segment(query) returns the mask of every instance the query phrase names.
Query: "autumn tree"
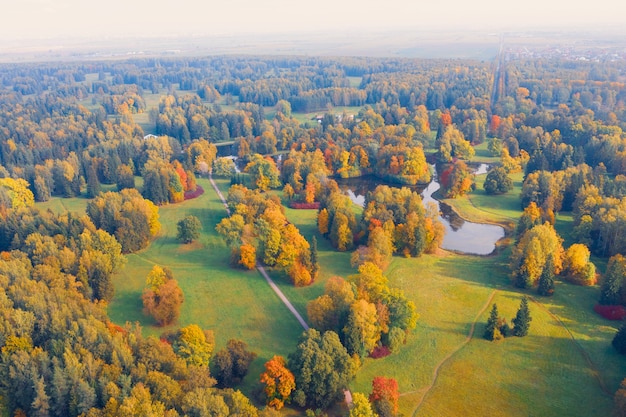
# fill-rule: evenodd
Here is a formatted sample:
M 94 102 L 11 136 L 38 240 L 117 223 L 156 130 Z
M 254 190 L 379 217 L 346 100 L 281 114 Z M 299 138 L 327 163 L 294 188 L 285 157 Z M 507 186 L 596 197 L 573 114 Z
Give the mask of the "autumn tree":
M 173 344 L 173 348 L 177 355 L 182 358 L 191 365 L 207 367 L 214 347 L 214 339 L 212 331 L 203 331 L 198 325 L 192 324 L 178 330 Z
M 544 268 L 548 255 L 552 255 L 555 273 L 561 273 L 563 254 L 562 241 L 550 223 L 536 226 L 524 233 L 519 242 L 514 248 L 511 257 L 511 265 L 513 269 L 512 277 L 515 285 L 521 288 L 527 288 L 535 286 Z
M 146 278 L 146 287 L 143 293 L 142 298 L 144 309 L 144 313 L 153 317 L 161 327 L 174 323 L 177 319 L 180 313 L 180 307 L 184 299 L 182 291 L 178 285 L 177 281 L 173 279 L 173 275 L 169 269 L 155 265 Z
M 583 244 L 578 243 L 570 246 L 565 252 L 563 260 L 563 268 L 561 275 L 566 280 L 572 283 L 585 286 L 594 285 L 596 282 L 596 278 L 595 265 L 590 260 L 590 250 Z
M 376 414 L 381 417 L 393 417 L 398 415 L 399 390 L 397 381 L 392 378 L 387 378 L 378 376 L 373 379 L 372 384 L 372 392 L 369 397 L 371 403 Z
M 256 254 L 256 249 L 253 245 L 249 244 L 242 244 L 238 249 L 236 253 L 236 263 L 245 269 L 250 270 L 254 269 L 257 263 Z
M 123 164 L 118 166 L 116 173 L 116 180 L 117 192 L 127 188 L 135 188 L 135 180 L 133 171 L 131 167 Z
M 386 269 L 391 261 L 394 250 L 392 238 L 389 233 L 385 231 L 382 227 L 376 227 L 369 232 L 367 246 L 361 246 L 355 251 L 351 257 L 351 263 L 353 267 L 358 267 L 366 262 L 370 262 L 376 265 L 382 270 Z
M 616 417 L 626 417 L 626 379 L 621 382 L 619 387 L 614 396 L 613 400 L 614 404 L 613 411 Z
M 373 412 L 372 406 L 367 396 L 361 393 L 356 392 L 352 394 L 352 403 L 349 414 L 349 417 L 375 417 L 374 410 Z
M 457 160 L 448 165 L 440 174 L 440 181 L 444 194 L 446 198 L 455 198 L 466 194 L 471 191 L 474 183 L 474 176 L 468 166 L 461 160 Z
M 266 158 L 259 154 L 254 154 L 244 169 L 244 172 L 248 173 L 251 178 L 252 188 L 258 189 L 263 191 L 267 191 L 271 188 L 275 188 L 280 185 L 279 174 L 277 167 L 273 160 L 268 157 Z
M 199 219 L 195 216 L 189 215 L 177 222 L 177 239 L 182 241 L 184 243 L 190 243 L 194 240 L 199 238 L 202 225 Z
M 278 410 L 282 408 L 286 402 L 290 402 L 290 397 L 296 386 L 294 374 L 287 368 L 285 359 L 281 356 L 276 355 L 265 364 L 265 372 L 261 373 L 260 382 L 266 385 L 264 390 L 267 397 L 267 405 Z
M 23 207 L 29 207 L 33 205 L 35 201 L 33 193 L 29 188 L 28 182 L 20 178 L 16 179 L 8 177 L 6 178 L 0 178 L 0 188 L 5 192 L 8 197 L 8 201 L 9 203 L 8 208 L 12 208 L 17 209 Z
M 345 345 L 349 353 L 358 355 L 363 357 L 370 353 L 376 346 L 380 339 L 380 327 L 377 314 L 376 305 L 361 299 L 351 305 L 350 311 L 346 325 L 343 330 Z
M 95 226 L 113 234 L 121 245 L 124 253 L 134 252 L 147 246 L 152 238 L 159 232 L 160 226 L 158 208 L 149 200 L 144 199 L 136 189 L 125 189 L 119 192 L 109 192 L 101 194 L 87 204 L 86 212 L 93 222 Z
M 530 321 L 533 319 L 531 318 L 528 303 L 528 299 L 525 295 L 521 300 L 519 308 L 513 321 L 514 326 L 512 331 L 514 336 L 522 337 L 527 335 L 530 327 Z
M 195 172 L 204 175 L 208 174 L 212 166 L 217 154 L 217 149 L 215 145 L 210 143 L 204 139 L 199 139 L 192 142 L 186 150 L 185 154 L 188 166 L 191 166 Z
M 215 176 L 226 177 L 230 177 L 236 173 L 236 167 L 235 163 L 233 159 L 228 157 L 220 157 L 215 159 L 213 163 L 212 174 Z

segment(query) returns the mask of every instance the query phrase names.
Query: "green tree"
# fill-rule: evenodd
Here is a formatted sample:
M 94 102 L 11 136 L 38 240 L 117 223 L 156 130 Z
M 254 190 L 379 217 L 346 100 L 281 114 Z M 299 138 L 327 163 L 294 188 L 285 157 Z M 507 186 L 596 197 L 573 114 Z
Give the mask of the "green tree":
M 303 403 L 298 405 L 306 405 L 315 407 L 326 408 L 343 396 L 343 391 L 348 385 L 353 376 L 353 365 L 352 360 L 345 348 L 341 343 L 337 334 L 331 330 L 321 334 L 316 329 L 310 329 L 303 334 L 294 353 L 289 355 L 289 367 L 295 376 L 297 390 Z
M 525 295 L 521 300 L 519 309 L 518 310 L 516 316 L 513 320 L 514 327 L 513 328 L 513 335 L 515 336 L 522 337 L 527 335 L 530 327 L 530 323 L 532 320 L 530 313 L 528 302 L 528 299 Z
M 314 236 L 312 237 L 311 246 L 311 274 L 312 280 L 315 281 L 318 276 L 320 268 L 318 252 L 317 238 Z
M 499 317 L 497 306 L 494 302 L 492 307 L 488 321 L 485 330 L 483 337 L 488 340 L 493 341 L 502 339 L 502 335 L 498 327 Z
M 603 282 L 601 286 L 599 303 L 605 305 L 617 305 L 622 303 L 622 296 L 624 279 L 626 276 L 626 258 L 619 254 L 611 257 L 609 260 Z
M 513 188 L 513 181 L 509 178 L 505 169 L 501 167 L 493 167 L 488 173 L 486 177 L 484 182 L 483 187 L 486 193 L 492 195 L 497 195 L 504 194 L 509 191 Z
M 612 341 L 612 345 L 617 351 L 619 353 L 626 356 L 626 325 L 622 325 L 615 335 Z
M 194 240 L 199 238 L 202 227 L 200 220 L 195 216 L 189 215 L 182 219 L 177 223 L 177 239 L 181 240 L 184 243 L 190 243 Z
M 229 339 L 225 348 L 217 352 L 213 361 L 213 366 L 215 370 L 215 376 L 218 382 L 221 387 L 231 387 L 241 382 L 246 375 L 249 367 L 251 363 L 257 355 L 253 352 L 247 350 L 247 345 L 243 341 L 235 339 Z
M 538 294 L 544 296 L 552 296 L 554 292 L 554 264 L 553 260 L 552 255 L 548 255 L 548 257 L 541 273 L 538 284 Z

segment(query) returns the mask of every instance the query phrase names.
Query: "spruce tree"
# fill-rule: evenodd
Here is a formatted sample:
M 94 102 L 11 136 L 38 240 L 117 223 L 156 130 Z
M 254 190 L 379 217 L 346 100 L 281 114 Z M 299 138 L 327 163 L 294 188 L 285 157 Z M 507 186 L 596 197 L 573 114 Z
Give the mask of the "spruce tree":
M 516 316 L 513 320 L 514 327 L 513 328 L 513 335 L 520 337 L 526 336 L 529 330 L 531 318 L 529 309 L 528 304 L 528 299 L 525 295 L 521 301 L 520 306 L 517 312 Z
M 554 263 L 552 255 L 549 255 L 544 266 L 542 273 L 539 279 L 538 286 L 538 294 L 544 296 L 552 296 L 554 292 Z
M 311 274 L 313 282 L 317 277 L 319 272 L 320 267 L 319 263 L 318 254 L 317 240 L 315 236 L 312 237 L 311 250 Z
M 502 338 L 502 336 L 498 326 L 499 317 L 498 312 L 497 305 L 494 303 L 487 323 L 483 337 L 488 340 L 498 340 Z
M 618 352 L 619 353 L 623 355 L 626 355 L 626 324 L 625 324 L 618 330 L 614 337 L 612 341 L 612 345 Z

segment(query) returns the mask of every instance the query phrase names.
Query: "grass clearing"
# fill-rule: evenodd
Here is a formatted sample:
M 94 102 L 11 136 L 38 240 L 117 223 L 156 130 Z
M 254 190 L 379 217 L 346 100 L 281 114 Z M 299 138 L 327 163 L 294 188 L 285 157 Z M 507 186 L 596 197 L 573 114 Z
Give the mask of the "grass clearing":
M 214 229 L 216 224 L 226 215 L 223 205 L 206 179 L 199 179 L 197 183 L 205 189 L 205 193 L 198 198 L 174 205 L 160 207 L 161 233 L 148 248 L 136 254 L 129 255 L 126 267 L 115 279 L 116 294 L 109 307 L 109 315 L 115 323 L 138 322 L 144 327 L 144 333 L 158 336 L 165 330 L 194 323 L 205 329 L 215 330 L 216 350 L 223 348 L 229 338 L 238 338 L 247 343 L 250 348 L 258 354 L 242 387 L 246 394 L 251 395 L 263 370 L 263 364 L 275 354 L 286 355 L 294 349 L 302 330 L 299 324 L 269 287 L 258 271 L 245 271 L 232 269 L 229 265 L 230 252 Z M 177 325 L 165 328 L 155 327 L 152 319 L 142 314 L 141 294 L 145 284 L 145 277 L 155 264 L 169 266 L 186 296 Z M 176 222 L 187 215 L 195 215 L 201 220 L 203 227 L 201 238 L 197 242 L 182 246 L 176 239 Z

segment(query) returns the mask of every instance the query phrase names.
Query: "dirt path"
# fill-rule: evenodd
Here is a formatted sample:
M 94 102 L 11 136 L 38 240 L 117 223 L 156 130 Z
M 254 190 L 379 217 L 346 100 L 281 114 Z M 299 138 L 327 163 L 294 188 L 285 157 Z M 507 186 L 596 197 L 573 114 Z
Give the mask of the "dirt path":
M 565 329 L 571 340 L 580 352 L 591 371 L 594 377 L 597 381 L 602 391 L 612 398 L 614 394 L 608 389 L 602 377 L 600 372 L 588 353 L 577 340 L 566 325 L 557 315 L 553 313 L 544 305 L 533 297 L 529 296 L 530 300 L 546 312 Z
M 483 313 L 484 313 L 491 303 L 498 290 L 493 290 L 485 304 L 477 314 L 472 324 L 469 332 L 464 341 L 440 361 L 436 365 L 433 372 L 433 376 L 431 382 L 428 386 L 424 387 L 419 390 L 401 394 L 405 395 L 411 394 L 423 391 L 423 394 L 416 406 L 411 416 L 415 416 L 422 404 L 429 394 L 435 385 L 439 375 L 440 369 L 458 352 L 472 340 L 477 322 Z
M 257 263 L 256 268 L 266 280 L 272 289 L 298 321 L 306 331 L 310 328 L 304 319 L 280 289 L 270 277 L 265 270 L 264 267 Z M 223 203 L 228 214 L 230 215 L 231 213 L 226 200 L 214 181 L 211 174 L 209 175 L 209 179 L 216 193 Z

